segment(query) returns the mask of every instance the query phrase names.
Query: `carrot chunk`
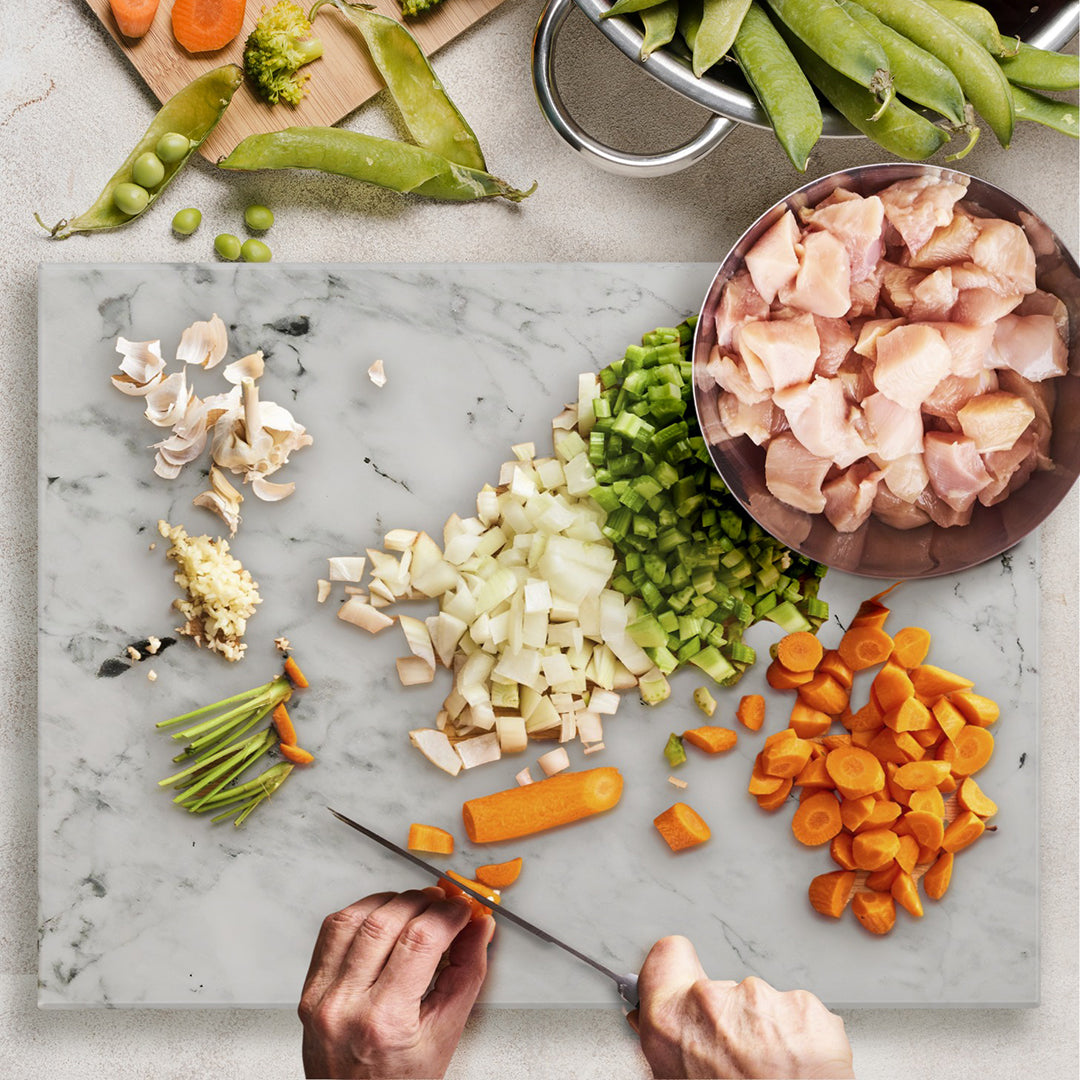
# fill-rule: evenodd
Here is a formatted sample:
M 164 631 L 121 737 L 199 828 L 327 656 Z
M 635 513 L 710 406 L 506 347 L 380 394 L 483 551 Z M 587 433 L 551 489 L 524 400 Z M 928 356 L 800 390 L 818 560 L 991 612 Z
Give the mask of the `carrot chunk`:
M 699 845 L 710 838 L 711 832 L 708 826 L 698 813 L 685 803 L 677 802 L 654 819 L 654 825 L 670 848 L 676 852 Z
M 894 858 L 882 868 L 868 874 L 864 882 L 867 887 L 876 892 L 890 892 L 892 883 L 900 872 L 900 868 Z
M 794 731 L 789 728 L 768 737 L 761 753 L 763 771 L 769 775 L 787 778 L 792 778 L 798 774 L 807 763 L 810 753 L 810 742 L 798 737 Z
M 830 751 L 826 759 L 826 767 L 837 788 L 845 797 L 854 798 L 869 795 L 883 787 L 885 782 L 884 771 L 880 762 L 870 751 L 854 747 L 845 747 L 841 746 Z
M 928 897 L 937 900 L 941 899 L 949 887 L 954 859 L 953 852 L 944 852 L 937 859 L 931 868 L 927 870 L 923 878 L 923 885 Z
M 291 656 L 286 658 L 284 665 L 284 672 L 287 677 L 294 687 L 301 689 L 307 688 L 310 684 L 294 660 Z
M 951 741 L 955 741 L 956 736 L 963 728 L 966 722 L 963 715 L 947 698 L 943 697 L 937 700 L 932 707 L 932 712 L 944 735 Z
M 844 798 L 841 802 L 841 817 L 844 828 L 853 833 L 867 821 L 873 809 L 875 801 L 872 795 L 853 798 Z
M 899 849 L 899 837 L 891 829 L 879 828 L 858 833 L 854 838 L 852 848 L 853 858 L 858 868 L 870 871 L 879 870 L 894 859 Z
M 857 831 L 887 827 L 901 816 L 902 810 L 901 806 L 892 800 L 873 798 L 873 805 L 867 818 L 862 822 Z
M 846 689 L 850 691 L 853 683 L 853 672 L 843 660 L 837 650 L 827 650 L 823 655 L 821 662 L 817 665 L 817 671 L 831 676 Z
M 884 725 L 897 732 L 908 732 L 928 729 L 934 722 L 932 714 L 928 708 L 914 697 L 909 697 L 896 707 L 886 712 L 883 718 Z
M 969 846 L 983 834 L 985 826 L 982 820 L 968 809 L 960 813 L 948 826 L 945 830 L 941 846 L 946 852 L 955 853 Z
M 931 813 L 940 818 L 944 818 L 945 810 L 943 797 L 941 793 L 936 787 L 925 789 L 913 792 L 908 804 L 911 810 Z
M 223 48 L 236 38 L 241 30 L 245 12 L 246 0 L 175 0 L 172 11 L 172 29 L 177 42 L 191 53 L 215 52 Z
M 996 702 L 990 699 L 969 690 L 959 690 L 948 695 L 948 699 L 964 717 L 967 723 L 980 727 L 987 727 L 995 723 L 1000 714 L 1000 709 Z
M 961 808 L 968 810 L 982 818 L 987 818 L 994 815 L 999 811 L 997 805 L 983 793 L 976 781 L 970 777 L 966 777 L 960 784 L 957 793 L 957 802 Z
M 273 724 L 278 733 L 281 744 L 297 746 L 297 737 L 295 729 L 284 703 L 282 702 L 275 707 L 271 715 Z
M 438 827 L 419 823 L 411 823 L 409 830 L 407 844 L 409 850 L 448 855 L 454 853 L 454 836 L 446 830 Z
M 815 910 L 824 915 L 834 918 L 841 916 L 855 882 L 855 874 L 850 871 L 841 870 L 818 875 L 812 879 L 808 891 L 810 903 Z
M 295 764 L 308 764 L 314 761 L 314 755 L 307 751 L 295 745 L 289 744 L 284 742 L 280 742 L 278 748 L 279 752 L 289 761 Z
M 686 730 L 682 734 L 682 738 L 696 747 L 710 754 L 715 754 L 725 752 L 733 748 L 737 742 L 737 733 L 733 730 L 717 726 L 703 726 L 698 728 Z
M 832 716 L 836 716 L 842 713 L 849 703 L 849 692 L 833 676 L 823 673 L 816 673 L 811 680 L 798 688 L 799 699 L 809 707 Z
M 917 840 L 909 834 L 900 837 L 899 848 L 894 860 L 905 873 L 912 874 L 918 861 L 919 845 Z
M 774 811 L 780 808 L 787 800 L 793 786 L 792 778 L 781 778 L 779 787 L 773 792 L 756 796 L 757 801 L 760 808 L 767 811 Z
M 928 630 L 920 627 L 904 627 L 893 636 L 893 649 L 892 660 L 901 667 L 907 669 L 915 668 L 923 663 L 929 651 L 931 636 Z
M 812 757 L 794 779 L 793 784 L 801 787 L 805 790 L 826 788 L 830 789 L 834 787 L 832 779 L 828 773 L 824 757 Z
M 801 672 L 795 672 L 788 669 L 777 660 L 772 660 L 766 671 L 766 680 L 769 686 L 777 690 L 789 690 L 794 689 L 809 682 L 814 676 L 813 671 Z
M 970 680 L 934 665 L 922 664 L 911 670 L 910 675 L 916 693 L 929 698 L 950 694 L 954 691 L 969 689 L 975 684 Z
M 832 725 L 832 718 L 827 714 L 811 708 L 802 701 L 797 701 L 792 708 L 789 725 L 801 739 L 811 739 L 825 734 Z
M 776 658 L 788 671 L 799 672 L 815 671 L 825 654 L 821 643 L 814 634 L 804 631 L 786 634 L 776 645 Z
M 943 819 L 933 814 L 923 811 L 910 811 L 903 816 L 903 820 L 921 847 L 937 849 L 941 847 L 944 834 L 944 826 Z
M 842 823 L 839 803 L 831 792 L 821 791 L 809 795 L 796 810 L 792 820 L 792 830 L 797 840 L 808 846 L 816 846 L 828 842 L 841 831 Z
M 854 673 L 885 662 L 893 651 L 893 640 L 884 630 L 870 626 L 861 625 L 850 628 L 841 639 L 838 649 L 841 658 Z
M 148 32 L 156 14 L 160 0 L 110 0 L 110 7 L 121 34 L 129 38 L 140 38 Z
M 759 731 L 765 721 L 765 705 L 764 696 L 757 694 L 742 696 L 736 711 L 736 717 L 748 730 Z
M 995 740 L 987 729 L 966 724 L 951 742 L 943 742 L 939 748 L 939 758 L 949 763 L 952 774 L 957 777 L 970 776 L 985 766 L 991 758 Z
M 751 795 L 758 796 L 768 795 L 776 792 L 783 782 L 783 778 L 771 776 L 765 773 L 762 766 L 762 756 L 760 752 L 756 757 L 748 786 L 748 790 Z
M 490 899 L 492 903 L 498 903 L 498 898 L 490 893 L 488 889 L 480 883 L 473 881 L 451 871 L 447 871 L 449 877 L 440 878 L 437 883 L 441 887 L 448 898 L 454 896 L 464 896 L 470 904 L 471 909 L 470 920 L 474 921 L 492 914 L 492 909 L 482 903 L 459 887 L 457 882 L 461 882 Z M 455 877 L 458 881 L 450 880 Z
M 830 856 L 842 869 L 853 871 L 857 869 L 854 860 L 852 850 L 853 836 L 847 832 L 839 832 L 830 843 Z
M 910 873 L 901 870 L 893 880 L 890 891 L 894 899 L 914 917 L 922 917 L 924 912 L 922 904 L 918 894 L 917 886 Z
M 899 784 L 912 791 L 920 791 L 936 787 L 951 771 L 948 762 L 934 760 L 911 762 L 900 767 L 897 772 L 896 779 Z
M 477 880 L 483 884 L 495 889 L 500 889 L 508 887 L 516 881 L 522 869 L 523 861 L 522 857 L 517 858 L 500 863 L 486 864 L 477 868 L 475 875 Z
M 870 932 L 876 934 L 887 934 L 895 924 L 895 904 L 891 894 L 882 892 L 855 893 L 852 899 L 852 910 L 859 922 Z

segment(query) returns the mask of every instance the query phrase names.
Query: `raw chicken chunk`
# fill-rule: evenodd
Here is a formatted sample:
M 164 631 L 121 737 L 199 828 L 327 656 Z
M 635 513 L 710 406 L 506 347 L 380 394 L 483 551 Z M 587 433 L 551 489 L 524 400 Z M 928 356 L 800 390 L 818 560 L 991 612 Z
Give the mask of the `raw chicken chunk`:
M 783 412 L 777 408 L 768 400 L 749 404 L 741 400 L 733 394 L 725 393 L 718 396 L 718 407 L 719 417 L 728 436 L 734 438 L 745 434 L 757 445 L 762 445 L 775 435 L 786 429 L 788 424 Z
M 770 399 L 770 392 L 768 388 L 758 389 L 751 380 L 748 370 L 738 357 L 721 354 L 715 346 L 705 370 L 720 388 L 733 394 L 746 404 L 753 404 Z
M 924 322 L 948 319 L 959 292 L 953 283 L 951 266 L 938 269 L 929 274 L 912 289 L 912 303 L 907 316 L 914 322 Z
M 850 309 L 850 267 L 847 252 L 843 244 L 829 232 L 812 232 L 805 235 L 799 270 L 793 284 L 779 290 L 779 298 L 783 304 L 799 308 L 807 312 L 828 317 L 841 317 Z
M 807 210 L 802 213 L 803 220 L 813 228 L 827 231 L 843 244 L 849 259 L 850 279 L 853 284 L 861 282 L 870 277 L 882 255 L 884 244 L 884 205 L 877 195 L 866 198 L 858 197 Z
M 930 516 L 912 502 L 907 502 L 896 497 L 885 484 L 881 483 L 877 488 L 871 510 L 875 516 L 893 528 L 904 531 L 919 527 L 930 522 Z
M 992 287 L 980 287 L 964 288 L 960 286 L 956 303 L 950 314 L 950 318 L 957 323 L 980 325 L 993 324 L 1014 310 L 1023 298 L 1022 293 L 1003 293 Z M 956 271 L 954 267 L 954 285 L 957 279 Z
M 927 275 L 926 271 L 885 262 L 883 272 L 881 294 L 881 300 L 898 316 L 908 316 L 915 303 L 915 289 Z
M 825 516 L 838 532 L 849 533 L 858 530 L 869 518 L 882 475 L 868 461 L 852 465 L 839 476 L 825 484 L 822 489 L 825 499 Z
M 735 342 L 754 386 L 759 389 L 780 389 L 807 381 L 811 378 L 820 350 L 820 343 L 812 315 L 806 314 L 797 318 L 779 321 L 754 321 L 743 323 L 736 332 Z
M 799 239 L 799 230 L 794 215 L 789 211 L 770 227 L 745 256 L 745 263 L 757 292 L 769 305 L 774 301 L 780 289 L 789 285 L 795 277 L 799 269 L 799 259 L 795 246 Z
M 970 398 L 956 413 L 963 434 L 974 440 L 977 450 L 984 455 L 997 451 L 1010 450 L 1035 418 L 1035 410 L 1029 401 L 1004 391 L 999 391 Z
M 925 417 L 934 417 L 944 422 L 940 426 L 956 432 L 960 427 L 957 415 L 960 408 L 973 397 L 998 390 L 998 380 L 995 372 L 984 368 L 975 376 L 968 378 L 951 375 L 946 376 L 925 399 L 922 405 L 922 411 Z
M 1009 369 L 1001 369 L 997 374 L 1000 389 L 1021 397 L 1031 405 L 1034 411 L 1032 430 L 1036 437 L 1036 447 L 1041 458 L 1046 459 L 1040 462 L 1040 468 L 1050 467 L 1049 457 L 1051 436 L 1051 419 L 1057 399 L 1057 388 L 1052 380 L 1033 382 Z
M 817 457 L 829 460 L 844 469 L 866 454 L 868 449 L 854 427 L 852 413 L 853 408 L 845 397 L 843 385 L 838 379 L 815 377 L 812 382 L 777 391 L 773 398 L 775 404 L 784 411 L 792 433 L 809 452 Z
M 808 452 L 792 433 L 784 432 L 769 443 L 766 453 L 765 470 L 766 486 L 772 495 L 783 502 L 811 514 L 821 513 L 825 506 L 825 498 L 821 491 L 822 482 L 832 466 L 832 459 L 816 457 Z
M 951 354 L 940 333 L 927 326 L 915 324 L 895 328 L 878 338 L 874 380 L 875 386 L 898 404 L 910 409 L 918 409 L 937 384 L 950 372 Z
M 881 288 L 883 279 L 883 267 L 880 262 L 870 275 L 860 282 L 852 283 L 850 293 L 850 301 L 851 305 L 849 316 L 853 318 L 876 314 L 880 299 Z
M 1063 341 L 1067 344 L 1069 340 L 1069 319 L 1068 310 L 1064 302 L 1057 296 L 1042 290 L 1037 289 L 1024 297 L 1020 304 L 1015 308 L 1013 313 L 1019 316 L 1042 314 L 1054 317 L 1056 327 Z
M 848 355 L 855 344 L 856 339 L 851 326 L 846 319 L 831 318 L 815 315 L 813 319 L 817 330 L 820 344 L 820 351 L 815 367 L 815 374 L 830 376 L 835 374 Z
M 1038 381 L 1066 374 L 1068 368 L 1068 351 L 1058 331 L 1055 319 L 1052 315 L 1006 315 L 997 322 L 991 351 L 992 366 L 1010 368 L 1031 381 Z
M 748 320 L 763 320 L 769 318 L 769 306 L 757 291 L 748 272 L 741 269 L 728 281 L 723 290 L 716 315 L 717 345 L 724 350 L 732 346 L 734 333 L 737 327 Z
M 940 527 L 946 528 L 965 525 L 969 524 L 973 513 L 975 503 L 974 499 L 962 508 L 955 508 L 936 494 L 932 488 L 928 486 L 920 495 L 914 505 L 919 509 L 927 513 L 931 520 Z
M 900 318 L 892 319 L 869 319 L 862 325 L 857 342 L 854 346 L 854 351 L 860 355 L 876 361 L 877 353 L 877 341 L 884 334 L 904 324 L 905 320 Z
M 881 470 L 884 484 L 896 498 L 906 502 L 914 502 L 929 484 L 929 476 L 922 453 L 904 455 L 892 461 L 887 461 L 872 455 L 871 460 Z
M 1038 439 L 1035 431 L 1028 431 L 1009 449 L 983 454 L 984 465 L 993 479 L 979 492 L 978 501 L 986 506 L 994 505 L 1004 500 L 1013 491 L 1024 484 L 1038 467 L 1041 459 L 1037 446 Z
M 990 351 L 994 336 L 994 325 L 968 325 L 950 322 L 930 322 L 930 326 L 941 334 L 951 353 L 951 374 L 963 377 L 973 377 L 989 365 Z
M 924 459 L 933 492 L 952 509 L 961 512 L 971 507 L 979 493 L 992 479 L 985 467 L 974 440 L 962 434 L 929 431 L 924 437 Z
M 935 228 L 927 241 L 913 254 L 907 255 L 903 261 L 909 266 L 924 269 L 933 269 L 969 260 L 972 247 L 980 233 L 979 227 L 970 216 L 957 207 L 950 223 Z
M 895 183 L 880 193 L 886 218 L 899 234 L 911 254 L 915 254 L 931 237 L 935 229 L 951 223 L 954 205 L 966 195 L 966 185 L 950 181 L 940 181 L 928 174 Z
M 1036 258 L 1025 233 L 1018 225 L 996 218 L 979 220 L 980 235 L 971 248 L 971 261 L 1007 284 L 1007 291 L 1027 294 L 1035 290 Z
M 872 433 L 874 453 L 886 461 L 892 461 L 910 454 L 922 454 L 924 427 L 921 412 L 916 409 L 909 409 L 897 404 L 884 394 L 879 392 L 871 395 L 862 402 L 862 409 Z

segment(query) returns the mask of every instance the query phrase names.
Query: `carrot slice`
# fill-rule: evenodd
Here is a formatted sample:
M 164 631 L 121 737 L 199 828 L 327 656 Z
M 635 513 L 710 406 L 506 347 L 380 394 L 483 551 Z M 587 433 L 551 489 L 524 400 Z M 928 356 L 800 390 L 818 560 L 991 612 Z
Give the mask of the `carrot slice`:
M 783 783 L 783 778 L 770 776 L 764 772 L 762 766 L 762 754 L 760 753 L 756 756 L 748 787 L 749 794 L 756 796 L 764 796 L 772 794 L 778 790 Z
M 827 714 L 811 708 L 802 701 L 797 701 L 792 708 L 789 725 L 801 739 L 811 739 L 825 734 L 832 725 L 832 718 Z
M 960 784 L 957 793 L 957 802 L 961 808 L 972 812 L 982 818 L 987 818 L 994 815 L 999 811 L 997 805 L 983 793 L 976 781 L 970 777 L 966 777 Z
M 895 860 L 901 869 L 908 874 L 912 874 L 918 862 L 919 846 L 918 842 L 912 835 L 908 834 L 900 837 L 899 847 Z
M 891 798 L 902 805 L 909 805 L 912 791 L 905 788 L 897 782 L 895 778 L 900 766 L 894 762 L 885 762 L 886 788 Z
M 824 757 L 812 757 L 794 779 L 793 784 L 801 787 L 805 790 L 826 788 L 831 789 L 834 785 L 832 779 L 828 773 Z
M 982 835 L 985 830 L 985 826 L 982 820 L 968 809 L 958 815 L 945 830 L 941 845 L 944 850 L 951 853 L 955 853 L 969 846 Z
M 672 851 L 678 852 L 705 842 L 711 837 L 711 830 L 698 813 L 685 803 L 677 802 L 653 819 L 655 826 Z
M 774 792 L 756 796 L 757 801 L 760 808 L 767 811 L 774 811 L 780 808 L 787 800 L 793 785 L 791 778 L 780 778 L 780 785 Z
M 792 820 L 792 830 L 795 838 L 805 845 L 814 846 L 827 843 L 841 831 L 842 825 L 840 807 L 836 798 L 831 792 L 821 791 L 809 795 L 796 810 Z
M 682 733 L 682 738 L 696 747 L 710 754 L 725 752 L 733 748 L 737 742 L 737 733 L 733 730 L 717 726 L 704 726 L 687 730 Z
M 966 722 L 963 715 L 947 698 L 943 697 L 937 700 L 932 707 L 932 713 L 945 735 L 950 741 L 954 741 L 957 734 L 962 730 Z
M 899 849 L 899 836 L 889 828 L 879 828 L 858 833 L 854 838 L 852 848 L 853 858 L 858 868 L 870 871 L 881 869 L 894 859 Z
M 910 873 L 901 870 L 893 880 L 890 891 L 894 899 L 914 917 L 922 917 L 924 912 L 916 884 Z
M 789 728 L 768 737 L 762 751 L 762 769 L 769 775 L 787 778 L 796 776 L 807 763 L 810 753 L 810 746 L 807 740 L 799 738 L 793 730 Z
M 936 787 L 951 771 L 948 762 L 933 760 L 907 763 L 899 768 L 896 775 L 897 782 L 904 787 L 914 791 L 920 791 Z
M 844 798 L 841 802 L 841 817 L 844 828 L 853 833 L 867 821 L 873 809 L 875 801 L 871 794 L 863 797 L 853 798 Z
M 118 28 L 126 38 L 140 38 L 148 32 L 152 24 L 159 5 L 159 0 L 110 0 L 110 7 Z
M 892 884 L 896 877 L 901 872 L 898 863 L 893 859 L 881 869 L 869 873 L 865 880 L 865 885 L 870 889 L 876 892 L 889 892 Z
M 314 761 L 314 755 L 296 745 L 280 742 L 278 748 L 283 757 L 295 764 L 308 764 Z
M 845 747 L 841 746 L 830 751 L 826 759 L 827 769 L 841 794 L 849 798 L 856 798 L 871 794 L 884 786 L 885 778 L 884 771 L 880 762 L 870 751 L 854 747 Z
M 802 672 L 815 671 L 825 654 L 821 643 L 814 634 L 804 631 L 786 634 L 776 645 L 776 659 L 791 672 Z
M 813 671 L 801 672 L 794 672 L 786 668 L 777 660 L 772 660 L 766 671 L 766 680 L 769 686 L 778 690 L 792 690 L 809 682 L 814 676 Z
M 959 690 L 969 689 L 975 684 L 970 680 L 934 665 L 922 664 L 911 670 L 910 675 L 916 693 L 932 699 Z
M 876 733 L 867 750 L 883 764 L 890 763 L 902 765 L 913 759 L 897 745 L 896 734 L 891 729 L 883 728 Z
M 838 649 L 841 658 L 854 673 L 885 662 L 893 651 L 893 640 L 884 630 L 870 626 L 859 625 L 849 629 L 841 639 Z
M 913 696 L 906 699 L 898 706 L 886 712 L 883 718 L 884 725 L 897 732 L 906 732 L 928 729 L 934 721 L 932 714 L 928 708 Z
M 878 799 L 872 796 L 873 805 L 869 814 L 856 831 L 887 827 L 901 816 L 902 808 L 898 803 L 887 799 Z
M 824 653 L 821 661 L 816 668 L 818 672 L 832 676 L 841 686 L 850 691 L 853 683 L 853 672 L 843 660 L 837 650 L 829 650 Z
M 944 818 L 945 810 L 943 797 L 938 788 L 934 787 L 913 792 L 908 804 L 911 810 L 931 813 L 940 818 Z
M 287 677 L 294 687 L 301 689 L 309 687 L 309 683 L 294 659 L 291 656 L 286 658 L 284 665 L 284 672 Z
M 924 811 L 910 811 L 903 816 L 903 820 L 921 847 L 932 848 L 936 849 L 941 847 L 944 834 L 944 824 L 942 818 Z
M 798 688 L 799 698 L 809 707 L 835 717 L 842 713 L 849 703 L 849 692 L 833 676 L 823 673 L 818 673 L 808 682 Z
M 764 698 L 761 694 L 744 695 L 740 700 L 736 713 L 736 717 L 748 730 L 757 731 L 762 727 L 765 717 L 765 703 Z
M 838 919 L 842 914 L 855 881 L 855 874 L 850 871 L 841 870 L 822 874 L 814 877 L 810 883 L 808 893 L 811 906 L 821 914 Z
M 408 850 L 450 855 L 454 850 L 454 836 L 446 830 L 438 827 L 419 823 L 411 823 L 407 843 Z
M 893 636 L 893 652 L 892 659 L 901 667 L 907 669 L 914 668 L 922 664 L 928 654 L 931 641 L 931 634 L 922 627 L 904 627 Z
M 212 52 L 222 49 L 237 37 L 241 30 L 245 11 L 246 0 L 176 0 L 172 12 L 172 29 L 177 42 L 190 53 Z
M 967 723 L 981 727 L 987 727 L 995 723 L 1000 714 L 1000 709 L 996 702 L 990 699 L 969 690 L 959 690 L 948 695 L 949 702 L 954 705 L 963 716 Z
M 921 730 L 914 730 L 910 732 L 911 737 L 922 747 L 925 749 L 935 748 L 944 736 L 937 721 L 933 719 L 931 713 L 931 719 L 930 726 Z
M 440 878 L 437 884 L 442 887 L 447 897 L 456 896 L 464 896 L 468 901 L 472 910 L 469 920 L 474 921 L 492 914 L 492 909 L 462 890 L 457 883 L 462 883 L 488 898 L 493 905 L 499 903 L 499 898 L 486 887 L 482 883 L 468 879 L 452 870 L 447 870 L 448 877 Z
M 856 917 L 867 930 L 875 934 L 887 934 L 895 924 L 895 904 L 891 894 L 882 892 L 866 892 L 853 895 L 851 906 Z
M 873 732 L 881 728 L 884 724 L 884 715 L 873 698 L 864 705 L 853 714 L 852 713 L 849 727 L 852 732 L 863 731 Z
M 954 860 L 953 852 L 945 852 L 940 855 L 931 868 L 927 870 L 923 878 L 923 885 L 928 897 L 937 900 L 941 899 L 949 887 Z
M 836 835 L 830 843 L 830 857 L 843 869 L 852 871 L 857 869 L 853 858 L 852 849 L 853 836 L 847 832 L 841 832 Z
M 988 763 L 993 753 L 994 739 L 988 730 L 972 725 L 966 725 L 951 742 L 943 742 L 939 748 L 939 758 L 949 763 L 953 776 L 964 777 L 974 774 Z
M 273 724 L 278 733 L 281 744 L 297 746 L 297 737 L 295 729 L 284 703 L 279 703 L 274 709 L 271 715 Z
M 515 882 L 520 874 L 523 864 L 522 857 L 518 857 L 501 863 L 489 864 L 478 867 L 475 874 L 477 880 L 483 884 L 496 889 L 506 888 Z
M 852 734 L 844 732 L 825 736 L 820 739 L 820 744 L 828 752 L 841 747 L 850 747 L 852 744 Z

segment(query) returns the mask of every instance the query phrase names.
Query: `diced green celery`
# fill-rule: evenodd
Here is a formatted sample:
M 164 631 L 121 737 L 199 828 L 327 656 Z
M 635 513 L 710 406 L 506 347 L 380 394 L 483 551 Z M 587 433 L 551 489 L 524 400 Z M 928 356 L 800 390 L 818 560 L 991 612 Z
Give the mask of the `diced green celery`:
M 665 644 L 661 646 L 645 649 L 646 653 L 660 671 L 665 675 L 671 673 L 677 668 L 679 663 L 677 658 Z
M 657 615 L 657 621 L 669 635 L 677 631 L 679 623 L 679 618 L 672 610 L 666 610 Z
M 756 660 L 756 653 L 753 648 L 740 641 L 730 642 L 727 648 L 729 658 L 734 662 L 749 664 L 753 664 Z
M 627 631 L 634 642 L 642 648 L 664 646 L 667 642 L 667 632 L 653 614 L 645 614 L 628 625 Z
M 681 737 L 675 733 L 671 733 L 664 749 L 664 756 L 666 757 L 669 767 L 674 768 L 686 762 L 687 757 Z
M 735 670 L 729 661 L 725 659 L 715 646 L 707 646 L 690 659 L 690 663 L 694 664 L 717 682 L 721 682 L 735 674 Z
M 767 614 L 767 618 L 781 627 L 787 633 L 812 630 L 812 626 L 808 619 L 789 601 L 785 601 L 772 608 Z
M 656 705 L 670 697 L 670 685 L 662 672 L 653 668 L 652 670 L 639 678 L 639 691 L 643 702 L 648 705 Z
M 703 686 L 695 689 L 693 699 L 698 708 L 709 717 L 713 716 L 717 707 L 717 703 L 707 688 Z
M 680 646 L 676 653 L 677 658 L 680 663 L 688 662 L 691 658 L 701 651 L 702 645 L 700 637 L 694 636 Z

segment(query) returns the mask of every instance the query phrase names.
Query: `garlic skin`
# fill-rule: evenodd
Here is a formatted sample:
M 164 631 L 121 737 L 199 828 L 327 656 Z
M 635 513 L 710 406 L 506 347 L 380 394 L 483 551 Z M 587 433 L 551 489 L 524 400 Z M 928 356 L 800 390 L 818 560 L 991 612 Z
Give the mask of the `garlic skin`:
M 225 324 L 215 312 L 209 321 L 197 321 L 184 330 L 176 354 L 176 360 L 181 363 L 197 365 L 209 370 L 215 367 L 225 356 L 228 350 L 228 336 Z

